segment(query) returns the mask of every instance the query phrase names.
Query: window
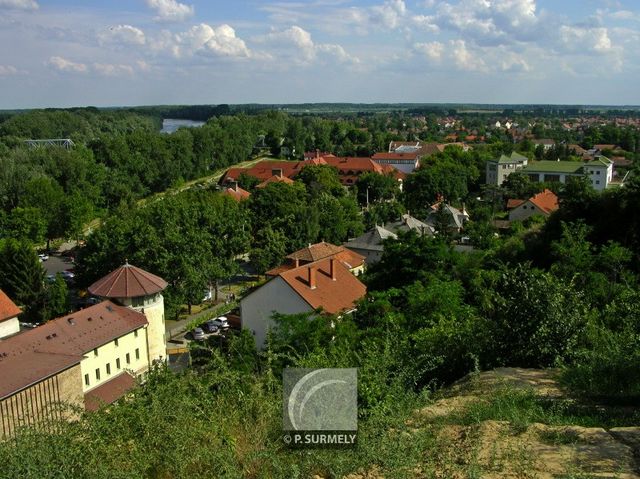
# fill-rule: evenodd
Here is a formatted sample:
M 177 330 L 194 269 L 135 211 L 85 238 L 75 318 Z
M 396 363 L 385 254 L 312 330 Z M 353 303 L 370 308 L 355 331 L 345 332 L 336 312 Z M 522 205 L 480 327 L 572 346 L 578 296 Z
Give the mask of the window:
M 97 358 L 98 354 L 98 350 L 97 348 L 93 350 L 94 356 L 96 356 Z
M 596 184 L 599 185 L 600 184 L 600 180 L 596 180 Z
M 134 337 L 138 338 L 136 337 L 138 337 L 138 330 L 135 330 L 134 333 Z
M 136 360 L 139 360 L 140 358 L 140 352 L 138 348 L 136 348 L 135 352 Z
M 114 340 L 114 344 L 117 348 L 119 344 L 118 339 L 116 339 Z
M 96 379 L 97 380 L 99 381 L 100 379 L 100 370 L 98 367 L 95 371 Z
M 602 174 L 601 173 L 599 170 L 595 173 L 598 175 Z
M 111 374 L 111 370 L 110 363 L 107 363 L 106 366 L 106 374 L 109 375 Z
M 85 374 L 84 377 L 84 381 L 86 386 L 89 386 L 90 385 L 90 381 L 89 374 Z
M 128 353 L 126 353 L 126 363 L 129 364 L 130 364 L 130 354 Z
M 120 358 L 116 358 L 116 367 L 118 370 L 121 369 Z

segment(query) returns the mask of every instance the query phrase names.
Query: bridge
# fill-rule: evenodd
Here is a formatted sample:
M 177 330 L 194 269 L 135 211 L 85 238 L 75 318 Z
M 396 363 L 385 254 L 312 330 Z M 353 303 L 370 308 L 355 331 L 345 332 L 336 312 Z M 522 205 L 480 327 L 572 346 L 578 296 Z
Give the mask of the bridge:
M 66 149 L 69 149 L 75 146 L 75 144 L 71 139 L 67 138 L 60 139 L 35 139 L 25 140 L 25 143 L 31 148 L 49 147 L 51 146 L 62 147 Z

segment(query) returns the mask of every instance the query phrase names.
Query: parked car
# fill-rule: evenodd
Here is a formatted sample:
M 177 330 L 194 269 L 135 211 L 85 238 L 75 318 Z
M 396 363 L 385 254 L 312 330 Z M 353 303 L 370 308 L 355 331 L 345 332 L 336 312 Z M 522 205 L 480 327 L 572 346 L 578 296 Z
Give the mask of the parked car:
M 215 320 L 209 320 L 203 324 L 202 327 L 205 332 L 210 333 L 214 333 L 218 331 L 219 330 L 219 326 L 213 321 Z
M 48 274 L 46 277 L 46 281 L 50 283 L 51 283 L 55 282 L 56 278 L 56 275 L 52 274 Z
M 224 316 L 220 316 L 211 322 L 216 325 L 219 329 L 228 329 L 229 327 L 228 319 Z
M 45 253 L 40 253 L 39 255 L 38 253 L 39 260 L 42 262 L 47 261 L 49 259 L 49 255 Z
M 205 339 L 205 335 L 203 329 L 199 327 L 198 327 L 194 329 L 192 333 L 193 339 L 197 341 L 203 340 Z
M 75 278 L 75 274 L 72 272 L 68 270 L 66 270 L 59 273 L 65 280 L 71 280 Z

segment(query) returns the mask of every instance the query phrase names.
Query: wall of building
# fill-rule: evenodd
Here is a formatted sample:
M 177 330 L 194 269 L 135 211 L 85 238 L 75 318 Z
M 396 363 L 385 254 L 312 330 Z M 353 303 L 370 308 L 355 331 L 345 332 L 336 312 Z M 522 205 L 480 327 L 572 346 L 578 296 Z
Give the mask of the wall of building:
M 110 342 L 92 351 L 87 352 L 84 359 L 80 363 L 82 375 L 81 379 L 82 391 L 86 392 L 112 379 L 126 369 L 138 374 L 147 370 L 149 365 L 149 357 L 147 353 L 147 328 L 141 328 Z M 99 370 L 99 379 L 97 372 Z
M 313 311 L 311 306 L 307 303 L 280 277 L 276 277 L 241 300 L 240 305 L 242 327 L 247 329 L 253 334 L 258 348 L 262 348 L 265 344 L 268 331 L 274 324 L 271 318 L 274 311 L 285 314 L 295 314 Z
M 14 318 L 8 319 L 7 320 L 0 322 L 0 339 L 17 333 L 20 331 L 20 327 L 18 317 Z
M 535 215 L 544 215 L 544 212 L 532 203 L 530 201 L 526 201 L 526 202 L 522 204 L 510 211 L 509 216 L 509 221 L 523 221 Z
M 73 418 L 74 414 L 68 406 L 77 406 L 83 408 L 83 397 L 81 373 L 81 365 L 77 365 L 56 375 L 43 380 L 11 396 L 0 401 L 0 439 L 10 438 L 17 428 L 28 425 L 33 426 L 41 425 L 45 427 L 47 421 Z
M 167 357 L 166 348 L 164 302 L 162 294 L 158 293 L 157 294 L 143 297 L 119 299 L 118 302 L 135 310 L 145 315 L 148 321 L 147 333 L 149 342 L 148 348 L 149 352 L 149 357 L 152 364 L 157 361 L 162 361 L 166 362 Z

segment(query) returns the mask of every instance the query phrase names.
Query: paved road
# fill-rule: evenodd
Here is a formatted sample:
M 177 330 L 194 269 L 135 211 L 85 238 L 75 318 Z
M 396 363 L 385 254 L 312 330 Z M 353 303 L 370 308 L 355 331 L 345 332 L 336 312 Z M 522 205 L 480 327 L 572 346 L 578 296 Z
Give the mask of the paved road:
M 52 274 L 54 275 L 58 273 L 74 267 L 69 258 L 67 257 L 58 256 L 50 255 L 48 260 L 41 263 L 45 270 L 47 275 Z

